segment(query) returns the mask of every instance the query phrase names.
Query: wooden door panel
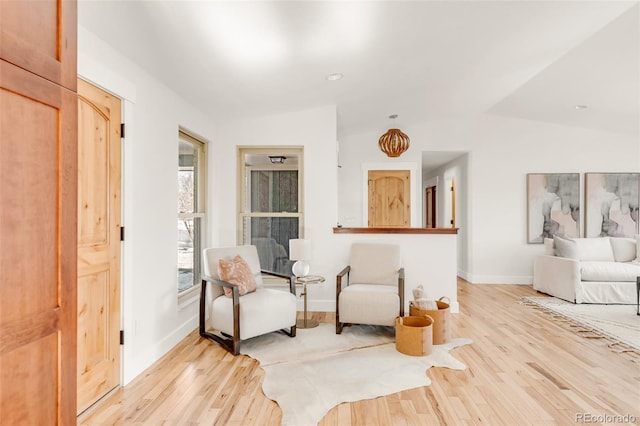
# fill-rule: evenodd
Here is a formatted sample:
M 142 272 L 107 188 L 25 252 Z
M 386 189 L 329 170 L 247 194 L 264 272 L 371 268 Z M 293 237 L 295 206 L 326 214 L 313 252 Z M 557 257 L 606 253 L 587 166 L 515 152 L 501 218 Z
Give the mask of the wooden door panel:
M 30 206 L 31 208 L 9 208 L 2 216 L 2 227 L 8 229 L 10 240 L 20 239 L 23 243 L 3 253 L 3 271 L 7 282 L 24 283 L 27 288 L 40 283 L 40 290 L 36 295 L 25 292 L 24 286 L 2 286 L 2 297 L 16 302 L 3 307 L 2 318 L 7 322 L 18 320 L 24 315 L 31 315 L 56 307 L 58 293 L 56 275 L 58 270 L 57 247 L 58 242 L 57 223 L 50 221 L 41 221 L 40 217 L 55 217 L 57 213 L 58 159 L 57 145 L 53 136 L 57 133 L 59 105 L 47 105 L 8 91 L 3 91 L 2 104 L 12 106 L 3 117 L 3 141 L 1 151 L 2 158 L 13 161 L 3 161 L 1 190 L 4 210 L 6 206 Z M 40 123 L 40 126 L 10 126 L 10 123 L 24 122 L 26 117 Z M 36 199 L 32 199 L 34 194 L 41 194 Z
M 78 84 L 78 176 L 78 255 L 77 259 L 78 273 L 78 414 L 83 411 L 120 384 L 120 228 L 121 168 L 120 129 L 121 107 L 119 99 L 79 79 Z
M 393 170 L 375 171 L 371 170 L 368 175 L 369 189 L 369 215 L 368 226 L 373 227 L 406 227 L 410 226 L 410 173 L 408 170 Z
M 54 332 L 33 341 L 3 355 L 1 364 L 2 374 L 2 381 L 0 381 L 0 392 L 3 397 L 3 407 L 0 417 L 0 424 L 13 425 L 25 424 L 36 425 L 52 424 L 52 420 L 57 418 L 57 381 L 51 380 L 50 375 L 41 373 L 55 369 L 59 363 L 58 352 L 58 333 Z
M 76 87 L 77 39 L 76 11 L 77 6 L 75 1 L 10 1 L 2 0 L 0 4 L 0 57 L 7 61 L 56 83 L 75 91 Z
M 104 331 L 111 330 L 110 318 L 109 314 L 111 297 L 113 291 L 110 287 L 109 264 L 105 264 L 105 270 L 82 277 L 78 280 L 78 298 L 79 302 L 78 311 L 78 368 L 79 380 L 78 387 L 84 391 L 78 395 L 78 406 L 85 406 L 89 405 L 111 390 L 113 386 L 113 370 L 119 375 L 119 370 L 114 352 L 119 350 L 118 342 L 113 342 Z
M 76 321 L 76 158 L 77 106 L 75 93 L 0 59 L 0 198 L 2 205 L 0 212 L 0 328 L 0 424 L 16 424 L 32 418 L 34 424 L 70 424 L 75 421 Z
M 78 192 L 82 199 L 79 204 L 78 217 L 78 246 L 97 246 L 109 244 L 108 221 L 109 183 L 108 165 L 109 161 L 109 118 L 93 104 L 86 101 L 80 101 L 78 105 L 79 121 L 79 140 L 91 140 L 92 143 L 81 146 L 78 153 L 79 170 L 78 187 Z

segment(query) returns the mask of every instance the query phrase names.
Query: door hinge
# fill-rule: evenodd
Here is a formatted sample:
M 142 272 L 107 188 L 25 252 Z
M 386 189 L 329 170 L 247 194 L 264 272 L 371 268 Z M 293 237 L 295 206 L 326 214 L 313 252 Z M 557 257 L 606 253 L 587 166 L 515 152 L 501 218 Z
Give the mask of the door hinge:
M 120 345 L 124 345 L 124 330 L 120 330 Z
M 453 223 L 453 220 L 450 220 L 450 224 L 453 225 L 454 221 Z
M 453 186 L 449 189 L 452 191 L 454 191 L 454 187 Z
M 121 123 L 120 128 L 121 138 L 124 138 L 125 136 L 125 123 Z
M 125 230 L 124 226 L 121 226 L 120 229 L 120 241 L 124 241 L 125 231 Z

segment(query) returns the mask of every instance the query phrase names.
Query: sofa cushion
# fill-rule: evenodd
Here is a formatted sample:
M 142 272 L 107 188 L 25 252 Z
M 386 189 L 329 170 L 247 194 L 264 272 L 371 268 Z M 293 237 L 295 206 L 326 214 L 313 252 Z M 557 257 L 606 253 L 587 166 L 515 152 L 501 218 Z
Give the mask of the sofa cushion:
M 574 239 L 561 237 L 562 236 L 554 236 L 555 255 L 559 257 L 574 259 L 579 260 L 577 245 Z
M 581 261 L 580 266 L 581 280 L 584 281 L 622 282 L 626 282 L 630 281 L 635 282 L 637 276 L 640 276 L 640 265 L 635 263 L 608 262 L 598 261 Z
M 636 247 L 637 243 L 635 238 L 630 238 L 610 237 L 610 242 L 613 250 L 614 258 L 616 262 L 630 262 L 636 259 Z
M 636 235 L 636 257 L 635 261 L 639 263 L 640 263 L 640 234 L 638 235 Z

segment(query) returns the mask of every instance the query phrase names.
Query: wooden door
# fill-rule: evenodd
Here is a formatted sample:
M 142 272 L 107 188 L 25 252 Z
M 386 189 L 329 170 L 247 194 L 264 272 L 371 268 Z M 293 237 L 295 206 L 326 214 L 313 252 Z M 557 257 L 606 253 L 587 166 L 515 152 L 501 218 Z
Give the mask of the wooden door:
M 5 61 L 0 59 L 0 362 L 0 425 L 31 424 L 37 425 L 74 424 L 76 413 L 76 201 L 76 160 L 77 102 L 75 93 Z
M 410 170 L 370 170 L 368 173 L 368 227 L 410 227 Z
M 76 419 L 76 311 L 77 119 L 76 76 L 76 3 L 72 1 L 43 0 L 39 1 L 0 1 L 0 424 L 32 424 L 45 425 L 74 424 Z
M 120 384 L 120 245 L 121 191 L 121 140 L 120 136 L 121 106 L 119 99 L 79 79 L 78 84 L 78 334 L 77 384 L 78 388 L 78 414 L 83 411 Z

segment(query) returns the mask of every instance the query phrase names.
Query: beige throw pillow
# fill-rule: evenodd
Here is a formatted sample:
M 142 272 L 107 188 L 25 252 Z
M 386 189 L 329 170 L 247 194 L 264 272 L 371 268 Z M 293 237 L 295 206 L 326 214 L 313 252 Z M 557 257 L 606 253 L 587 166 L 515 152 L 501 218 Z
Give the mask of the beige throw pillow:
M 218 264 L 218 272 L 220 279 L 234 285 L 239 286 L 239 295 L 241 296 L 256 291 L 256 282 L 247 263 L 240 255 L 236 255 L 232 260 L 224 259 L 219 259 Z M 232 297 L 233 293 L 230 288 L 224 288 L 224 292 L 227 297 Z

